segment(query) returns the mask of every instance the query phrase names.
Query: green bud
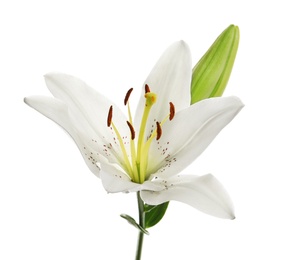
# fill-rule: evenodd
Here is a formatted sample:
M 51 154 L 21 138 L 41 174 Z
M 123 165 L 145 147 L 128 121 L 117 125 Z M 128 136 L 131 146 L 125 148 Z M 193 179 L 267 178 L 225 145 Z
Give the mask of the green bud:
M 199 61 L 193 69 L 192 81 L 191 88 L 191 102 L 192 104 L 206 98 L 223 96 L 222 95 L 227 84 L 227 83 L 230 76 L 235 59 L 238 47 L 239 41 L 239 27 L 231 25 L 223 31 L 204 55 Z

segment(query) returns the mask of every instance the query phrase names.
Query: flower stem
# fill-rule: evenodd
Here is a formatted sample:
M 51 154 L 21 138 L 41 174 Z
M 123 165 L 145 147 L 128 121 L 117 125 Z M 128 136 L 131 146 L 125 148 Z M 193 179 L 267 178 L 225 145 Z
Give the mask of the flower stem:
M 138 208 L 139 216 L 139 225 L 144 228 L 145 228 L 145 216 L 144 207 L 144 203 L 140 196 L 140 192 L 138 190 L 137 195 Z M 143 244 L 144 233 L 139 231 L 138 240 L 137 245 L 136 256 L 135 260 L 140 260 L 141 258 L 141 256 Z

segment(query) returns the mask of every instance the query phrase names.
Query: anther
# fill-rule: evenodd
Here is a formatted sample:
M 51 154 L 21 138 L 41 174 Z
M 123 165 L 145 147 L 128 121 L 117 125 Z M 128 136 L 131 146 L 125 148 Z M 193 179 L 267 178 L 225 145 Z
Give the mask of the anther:
M 148 84 L 145 84 L 145 94 L 150 92 L 150 88 L 149 88 Z
M 114 107 L 110 106 L 107 119 L 107 125 L 109 128 L 112 122 L 112 116 L 113 108 Z
M 159 140 L 162 134 L 162 129 L 160 124 L 157 120 L 156 124 L 157 130 L 156 128 L 157 135 L 156 140 Z
M 130 96 L 132 91 L 133 91 L 133 88 L 131 88 L 127 91 L 124 101 L 124 105 L 126 105 Z
M 175 115 L 175 107 L 173 103 L 171 102 L 169 102 L 170 108 L 169 120 L 171 121 L 174 117 Z
M 130 130 L 131 134 L 131 140 L 134 140 L 135 138 L 135 131 L 132 125 L 128 120 L 127 123 L 127 124 Z

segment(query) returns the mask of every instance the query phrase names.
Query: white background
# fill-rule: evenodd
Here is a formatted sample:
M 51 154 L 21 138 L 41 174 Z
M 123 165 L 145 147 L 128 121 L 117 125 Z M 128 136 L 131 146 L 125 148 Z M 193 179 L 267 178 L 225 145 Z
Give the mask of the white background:
M 79 77 L 114 100 L 121 106 L 126 90 L 132 86 L 139 89 L 154 64 L 165 48 L 175 41 L 183 39 L 190 45 L 194 65 L 219 34 L 230 24 L 239 25 L 241 33 L 241 41 L 234 69 L 225 94 L 239 96 L 246 106 L 230 125 L 226 127 L 198 160 L 186 170 L 191 174 L 212 173 L 223 183 L 233 199 L 236 209 L 236 217 L 234 221 L 218 219 L 204 214 L 182 203 L 172 202 L 165 217 L 157 226 L 150 230 L 151 235 L 145 238 L 143 259 L 194 259 L 198 260 L 215 259 L 226 260 L 257 259 L 285 259 L 286 214 L 285 145 L 285 52 L 285 26 L 286 22 L 283 1 L 224 1 L 220 0 L 198 1 L 148 1 L 75 1 L 71 0 L 23 1 L 12 0 L 0 2 L 0 71 L 1 105 L 0 222 L 0 260 L 25 259 L 33 260 L 46 259 L 60 260 L 65 259 L 134 259 L 137 231 L 118 215 L 123 212 L 137 218 L 137 211 L 135 194 L 107 194 L 96 177 L 90 173 L 73 142 L 58 126 L 24 104 L 22 97 L 32 95 L 50 95 L 45 86 L 43 75 L 51 71 L 65 72 Z M 131 101 L 132 106 L 136 107 L 137 97 L 135 93 Z

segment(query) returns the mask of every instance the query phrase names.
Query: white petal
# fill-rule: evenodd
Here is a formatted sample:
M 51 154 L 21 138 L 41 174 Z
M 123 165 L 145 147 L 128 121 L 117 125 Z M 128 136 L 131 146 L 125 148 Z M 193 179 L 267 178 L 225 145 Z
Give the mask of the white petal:
M 117 127 L 122 137 L 129 136 L 130 131 L 126 123 L 126 118 L 118 107 L 111 101 L 95 90 L 89 87 L 86 83 L 75 77 L 69 75 L 57 73 L 50 73 L 45 76 L 46 84 L 53 95 L 64 102 L 68 106 L 70 113 L 70 117 L 80 130 L 92 139 L 100 143 L 100 145 L 108 145 L 111 143 L 113 148 L 119 156 L 121 153 L 115 133 L 107 126 L 107 118 L 109 109 L 112 104 L 113 108 L 113 121 Z M 125 150 L 129 151 L 129 146 L 127 145 Z
M 102 183 L 107 192 L 113 193 L 120 192 L 135 192 L 144 189 L 156 191 L 162 190 L 165 187 L 160 183 L 153 182 L 149 181 L 145 181 L 143 184 L 139 184 L 131 181 L 130 177 L 123 172 L 122 170 L 117 167 L 117 165 L 111 164 L 105 161 L 106 162 L 101 162 L 101 166 L 100 177 L 102 181 Z
M 158 176 L 169 176 L 177 174 L 190 164 L 201 154 L 217 135 L 237 114 L 243 106 L 242 102 L 237 97 L 227 97 L 225 98 L 216 98 L 206 99 L 200 102 L 198 102 L 186 109 L 177 113 L 172 121 L 167 122 L 162 128 L 163 133 L 162 136 L 158 142 L 153 142 L 150 151 L 149 159 L 148 174 L 152 174 L 158 171 Z
M 144 95 L 145 91 L 144 85 L 148 84 L 152 92 L 157 93 L 157 99 L 156 103 L 153 107 L 151 113 L 149 123 L 147 126 L 146 136 L 148 136 L 154 121 L 162 121 L 169 113 L 169 102 L 173 102 L 177 111 L 184 109 L 190 105 L 190 95 L 191 73 L 192 69 L 191 64 L 191 57 L 188 45 L 184 41 L 180 41 L 173 44 L 165 51 L 156 64 L 144 83 L 140 101 L 136 112 L 135 121 L 136 126 L 138 130 L 144 107 L 145 101 Z
M 122 192 L 128 192 L 131 190 L 135 190 L 140 189 L 139 184 L 132 182 L 129 176 L 128 176 L 114 165 L 107 163 L 101 163 L 101 168 L 100 177 L 102 181 L 103 186 L 106 190 L 107 191 L 111 193 Z
M 180 176 L 175 176 L 171 178 L 164 181 L 166 188 L 164 191 L 155 192 L 149 191 L 141 191 L 141 196 L 144 201 L 148 204 L 152 205 L 156 205 L 172 200 L 179 201 L 188 204 L 197 209 L 207 214 L 222 218 L 231 219 L 235 218 L 234 214 L 233 205 L 229 196 L 221 184 L 216 178 L 209 174 L 200 177 Z
M 25 103 L 32 107 L 58 124 L 66 130 L 67 132 L 73 139 L 77 145 L 91 171 L 97 176 L 99 176 L 99 168 L 97 165 L 97 158 L 96 154 L 92 155 L 92 153 L 89 149 L 84 141 L 84 137 L 80 133 L 70 119 L 68 109 L 66 105 L 58 99 L 46 97 L 39 97 L 29 97 L 24 99 Z

